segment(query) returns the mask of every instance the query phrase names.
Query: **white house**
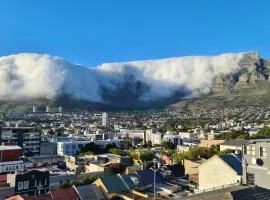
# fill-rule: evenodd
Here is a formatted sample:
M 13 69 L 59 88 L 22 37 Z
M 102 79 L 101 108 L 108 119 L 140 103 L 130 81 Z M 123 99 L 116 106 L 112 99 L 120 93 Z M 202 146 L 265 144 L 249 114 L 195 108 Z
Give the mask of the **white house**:
M 233 139 L 229 140 L 226 140 L 224 143 L 220 144 L 220 151 L 223 151 L 228 149 L 235 150 L 236 154 L 237 153 L 242 151 L 242 145 L 247 141 L 244 139 Z

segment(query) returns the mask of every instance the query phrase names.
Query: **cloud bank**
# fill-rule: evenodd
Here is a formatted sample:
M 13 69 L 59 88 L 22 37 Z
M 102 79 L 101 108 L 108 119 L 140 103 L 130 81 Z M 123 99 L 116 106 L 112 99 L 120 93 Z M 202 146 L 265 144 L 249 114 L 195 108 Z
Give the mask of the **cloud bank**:
M 240 64 L 244 62 L 253 62 L 254 58 L 256 59 L 257 54 L 251 53 L 223 54 L 216 56 L 194 56 L 180 57 L 156 60 L 137 61 L 120 63 L 108 63 L 102 64 L 94 68 L 90 68 L 70 63 L 61 58 L 42 54 L 32 54 L 24 53 L 8 56 L 0 57 L 0 100 L 13 100 L 35 98 L 44 98 L 51 99 L 63 94 L 68 94 L 76 98 L 87 100 L 94 102 L 111 103 L 115 104 L 120 103 L 147 102 L 152 102 L 168 98 L 175 96 L 181 98 L 190 98 L 195 97 L 202 93 L 208 93 L 211 89 L 214 80 L 229 75 L 236 73 L 248 66 Z

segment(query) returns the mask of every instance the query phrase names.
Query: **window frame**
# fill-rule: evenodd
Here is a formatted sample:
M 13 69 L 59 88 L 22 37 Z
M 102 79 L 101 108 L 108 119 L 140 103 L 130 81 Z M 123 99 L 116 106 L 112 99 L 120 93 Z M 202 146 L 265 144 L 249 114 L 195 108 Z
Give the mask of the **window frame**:
M 267 157 L 267 147 L 265 146 L 260 146 L 260 157 Z
M 23 190 L 24 188 L 24 183 L 25 182 L 21 181 L 19 182 L 18 183 L 18 187 L 17 185 L 18 190 Z

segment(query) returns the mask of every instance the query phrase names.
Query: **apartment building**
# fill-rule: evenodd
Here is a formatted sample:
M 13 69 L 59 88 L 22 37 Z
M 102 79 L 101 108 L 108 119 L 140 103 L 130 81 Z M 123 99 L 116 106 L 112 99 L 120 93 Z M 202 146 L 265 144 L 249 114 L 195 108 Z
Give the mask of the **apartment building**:
M 250 185 L 256 185 L 263 188 L 270 189 L 270 153 L 269 155 L 270 149 L 270 139 L 259 139 L 255 140 L 250 140 L 245 143 L 242 147 L 243 157 L 243 184 Z
M 40 150 L 41 132 L 35 128 L 31 127 L 0 127 L 0 143 L 2 143 L 12 145 L 17 145 L 21 147 L 22 149 L 22 154 L 26 154 L 30 153 L 32 155 L 40 155 Z

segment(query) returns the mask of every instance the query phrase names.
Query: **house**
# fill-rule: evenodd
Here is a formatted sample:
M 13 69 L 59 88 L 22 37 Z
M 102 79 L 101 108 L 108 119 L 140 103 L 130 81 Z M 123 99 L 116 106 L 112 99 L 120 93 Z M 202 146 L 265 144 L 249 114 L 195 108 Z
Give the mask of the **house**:
M 15 194 L 25 195 L 30 196 L 34 196 L 47 194 L 49 190 L 49 186 L 50 182 L 49 178 L 50 174 L 49 171 L 31 170 L 26 170 L 21 172 L 17 172 L 14 174 L 7 174 L 7 181 L 10 185 L 15 187 Z
M 225 155 L 220 157 L 217 155 L 215 155 L 199 166 L 199 188 L 200 190 L 204 190 L 213 188 L 218 187 L 226 187 L 227 185 L 239 183 L 241 182 L 242 170 L 242 159 L 237 156 L 233 154 L 229 154 L 231 155 Z
M 51 191 L 47 194 L 42 196 L 30 196 L 18 195 L 11 197 L 5 199 L 7 200 L 80 200 L 80 198 L 77 193 L 73 187 L 68 187 L 70 188 L 64 188 L 56 190 Z
M 188 175 L 189 181 L 194 183 L 198 183 L 199 166 L 207 160 L 205 159 L 201 159 L 191 160 L 185 159 L 184 162 L 185 175 Z
M 5 200 L 50 200 L 52 199 L 49 195 L 47 196 L 48 195 L 44 196 L 30 196 L 16 195 L 17 196 L 8 197 L 10 198 L 5 198 Z M 59 198 L 58 200 L 60 200 Z
M 165 165 L 165 167 L 163 167 L 171 172 L 171 177 L 176 178 L 181 178 L 185 176 L 185 169 L 183 165 L 179 164 L 175 164 L 171 165 Z
M 73 187 L 77 193 L 80 199 L 81 200 L 105 200 L 105 198 L 104 196 L 95 184 L 87 184 L 89 185 L 77 186 L 73 186 Z
M 269 156 L 270 148 L 270 140 L 268 139 L 259 139 L 255 140 L 250 140 L 243 144 L 243 177 L 243 184 L 250 185 L 256 185 L 263 188 L 270 189 L 270 154 Z
M 241 152 L 242 150 L 242 145 L 248 140 L 242 139 L 233 139 L 229 140 L 226 140 L 224 143 L 220 144 L 220 151 L 223 151 L 228 149 L 235 150 L 235 154 L 236 152 L 237 154 Z
M 140 181 L 144 187 L 152 187 L 154 183 L 154 171 L 151 169 L 147 169 L 145 170 L 140 170 L 136 172 L 137 176 L 140 180 Z M 156 178 L 155 176 L 156 183 L 163 182 L 164 182 L 164 178 L 163 177 L 159 172 L 156 172 Z
M 249 136 L 255 135 L 256 134 L 262 129 L 260 128 L 252 128 L 248 129 L 248 132 Z
M 96 180 L 93 184 L 95 184 L 107 198 L 111 198 L 118 195 L 120 193 L 128 193 L 130 190 L 129 186 L 125 183 L 120 175 L 114 175 L 108 176 L 110 175 L 104 175 L 103 179 L 100 178 Z
M 217 146 L 223 143 L 224 143 L 225 140 L 201 140 L 200 145 L 198 146 L 203 147 L 212 147 Z
M 144 193 L 147 191 L 152 191 L 153 193 L 154 179 L 154 172 L 151 168 L 146 170 L 141 170 L 136 172 L 136 173 L 124 175 L 120 175 L 122 179 L 127 184 L 130 189 L 130 190 L 142 193 Z M 164 168 L 163 170 L 158 170 L 156 173 L 156 189 L 157 195 L 168 196 L 178 191 L 181 188 L 177 185 L 171 184 L 167 184 L 164 179 L 163 174 L 165 177 L 172 174 L 172 172 L 165 167 Z M 167 171 L 171 172 L 167 175 L 166 173 Z M 177 168 L 176 166 L 175 169 Z
M 69 187 L 67 188 L 63 188 L 56 190 L 50 191 L 49 194 L 51 197 L 51 199 L 55 200 L 59 200 L 63 199 L 62 200 L 66 199 L 71 200 L 80 200 L 79 196 L 76 191 L 73 187 Z
M 65 159 L 66 166 L 69 171 L 80 172 L 85 172 L 85 166 L 91 161 L 90 157 L 89 160 L 87 157 L 71 156 L 66 156 Z
M 17 170 L 21 170 L 28 167 L 32 167 L 33 165 L 33 163 L 25 159 L 21 159 L 21 152 L 22 148 L 16 145 L 0 145 L 0 173 L 9 173 L 14 172 Z

